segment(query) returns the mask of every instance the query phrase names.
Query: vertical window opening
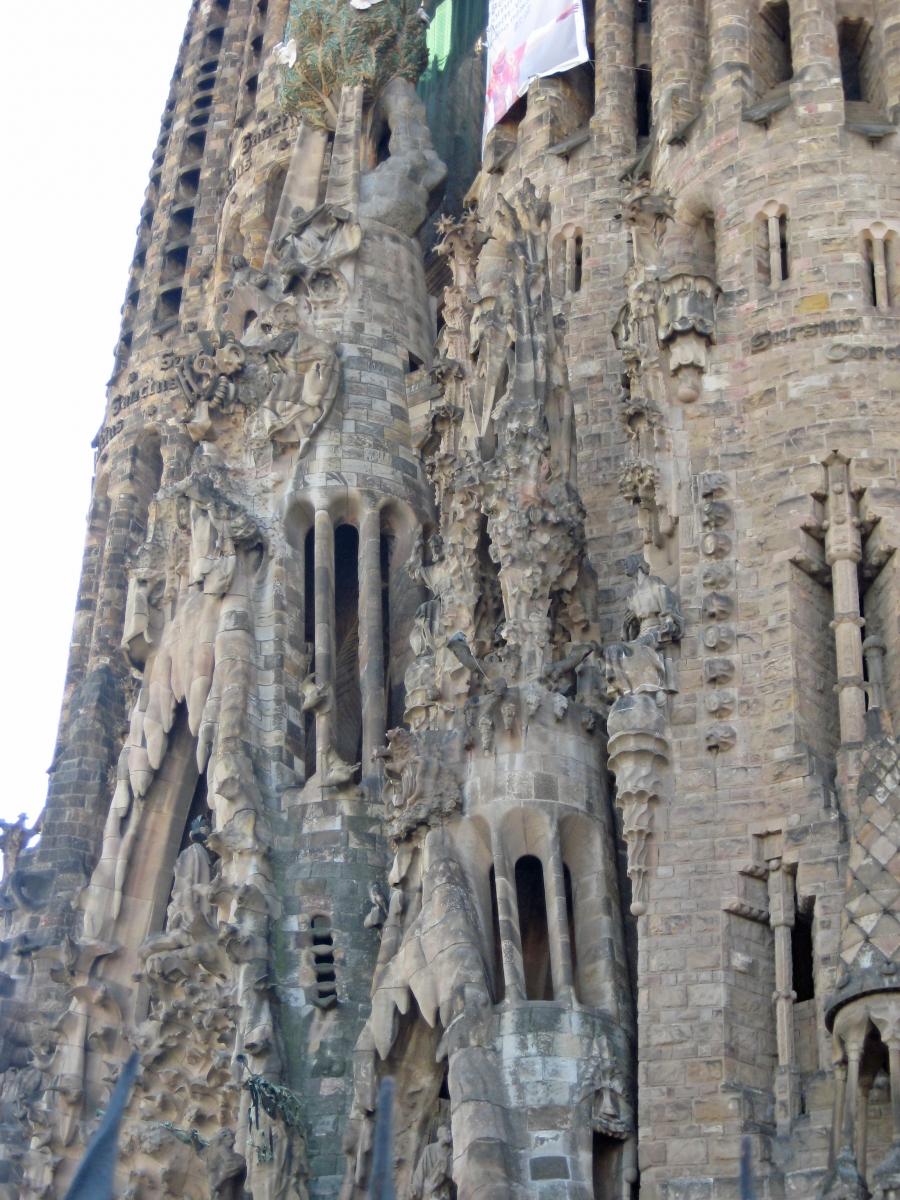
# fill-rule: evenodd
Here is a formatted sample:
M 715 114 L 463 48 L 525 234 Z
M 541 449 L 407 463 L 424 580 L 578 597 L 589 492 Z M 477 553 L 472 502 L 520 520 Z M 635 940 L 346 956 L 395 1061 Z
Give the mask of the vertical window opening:
M 334 941 L 330 918 L 326 915 L 317 915 L 312 918 L 311 925 L 313 965 L 316 976 L 316 994 L 312 999 L 317 1006 L 324 1009 L 332 1007 L 337 1000 L 336 974 L 334 952 Z
M 594 1131 L 592 1142 L 592 1176 L 594 1200 L 617 1200 L 618 1195 L 617 1180 L 622 1142 L 598 1131 Z
M 311 674 L 315 668 L 314 650 L 315 642 L 315 590 L 314 567 L 314 529 L 309 529 L 304 544 L 304 640 L 307 644 L 309 656 L 308 670 Z M 304 762 L 306 779 L 311 778 L 316 769 L 316 733 L 315 714 L 307 711 L 304 715 Z
M 574 909 L 574 900 L 572 880 L 568 865 L 563 868 L 568 931 L 571 949 L 571 955 L 574 991 L 576 1001 L 580 1001 L 580 982 L 579 978 Z
M 877 298 L 875 273 L 874 250 L 872 240 L 867 238 L 865 241 L 865 276 L 868 293 L 867 299 L 869 304 L 876 305 L 876 296 Z
M 791 933 L 791 944 L 793 979 L 793 989 L 798 1003 L 813 1000 L 815 996 L 814 973 L 814 959 L 811 915 L 797 911 Z
M 783 212 L 779 217 L 779 242 L 781 262 L 781 277 L 782 281 L 788 280 L 789 274 L 788 237 L 787 216 Z
M 850 102 L 863 102 L 866 98 L 863 88 L 860 50 L 861 22 L 851 21 L 842 21 L 838 27 L 839 58 L 844 99 Z
M 651 110 L 652 76 L 650 68 L 639 65 L 635 72 L 636 80 L 635 84 L 636 130 L 638 139 L 649 137 L 651 126 Z
M 358 531 L 351 525 L 340 525 L 335 532 L 335 725 L 337 752 L 345 762 L 360 762 L 362 753 L 362 719 L 359 668 L 359 589 L 358 570 L 359 538 Z
M 515 879 L 525 981 L 526 1001 L 554 1000 L 550 962 L 548 922 L 542 863 L 534 856 L 525 856 L 516 863 Z
M 778 0 L 765 6 L 751 19 L 754 31 L 751 46 L 753 65 L 759 81 L 759 91 L 764 94 L 779 85 L 788 82 L 793 76 L 790 12 L 787 0 Z
M 499 909 L 497 895 L 495 870 L 492 865 L 489 876 L 492 923 L 494 993 L 495 1003 L 501 1003 L 505 998 L 505 978 L 503 969 L 502 944 L 500 932 Z
M 583 239 L 580 234 L 575 237 L 574 256 L 574 270 L 572 291 L 577 292 L 581 290 L 583 274 Z

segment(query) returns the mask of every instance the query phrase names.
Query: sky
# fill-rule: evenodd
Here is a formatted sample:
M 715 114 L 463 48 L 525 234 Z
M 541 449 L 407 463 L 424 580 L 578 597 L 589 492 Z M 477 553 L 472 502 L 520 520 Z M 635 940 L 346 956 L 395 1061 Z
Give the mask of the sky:
M 101 423 L 140 208 L 190 0 L 42 0 L 38 23 L 34 5 L 4 5 L 4 27 L 7 61 L 0 75 L 0 100 L 7 115 L 0 206 L 3 284 L 0 293 L 2 344 L 0 384 L 0 483 L 6 549 L 0 561 L 0 628 L 5 646 L 0 668 L 0 819 L 13 820 L 21 811 L 36 818 L 44 804 L 60 706 L 91 488 L 94 453 L 89 446 Z

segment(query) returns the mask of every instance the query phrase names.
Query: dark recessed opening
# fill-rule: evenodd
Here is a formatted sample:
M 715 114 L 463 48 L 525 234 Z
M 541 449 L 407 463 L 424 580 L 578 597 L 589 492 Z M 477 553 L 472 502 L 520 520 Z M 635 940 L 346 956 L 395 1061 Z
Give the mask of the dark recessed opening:
M 515 878 L 526 993 L 526 1000 L 533 1001 L 553 1000 L 553 986 L 550 966 L 549 933 L 542 863 L 537 857 L 529 855 L 518 860 L 515 869 Z
M 194 99 L 192 103 L 192 108 L 195 110 L 204 110 L 210 108 L 213 103 L 213 96 L 206 94 L 202 94 Z
M 620 1159 L 622 1142 L 598 1131 L 594 1131 L 592 1149 L 593 1200 L 619 1200 L 621 1193 L 617 1186 L 620 1169 Z
M 212 58 L 201 64 L 199 68 L 199 73 L 204 75 L 213 74 L 218 70 L 218 58 Z
M 791 945 L 793 969 L 793 987 L 798 1003 L 815 999 L 814 976 L 814 958 L 811 916 L 798 912 L 791 933 Z
M 195 211 L 193 205 L 174 210 L 171 215 L 170 233 L 172 241 L 179 241 L 189 236 L 192 228 Z
M 861 36 L 861 21 L 841 21 L 838 27 L 839 56 L 844 100 L 852 102 L 860 102 L 866 99 L 863 89 L 860 52 Z
M 203 59 L 218 57 L 222 47 L 224 35 L 224 27 L 213 28 L 208 31 L 204 40 L 202 56 Z
M 572 290 L 574 293 L 580 291 L 582 285 L 583 269 L 583 239 L 580 234 L 575 237 L 574 258 L 574 274 Z
M 785 213 L 779 216 L 779 238 L 781 262 L 781 275 L 783 281 L 788 280 L 789 275 L 788 238 L 787 217 Z
M 777 2 L 766 6 L 761 12 L 762 20 L 770 35 L 768 49 L 771 60 L 771 69 L 773 73 L 771 81 L 772 86 L 790 80 L 793 76 L 790 11 L 788 0 L 777 0 Z
M 215 77 L 210 77 L 208 76 L 198 80 L 196 87 L 199 92 L 207 92 L 214 89 L 216 82 Z
M 180 197 L 186 200 L 193 200 L 197 195 L 199 187 L 200 172 L 198 168 L 182 172 L 179 177 L 178 184 L 179 193 Z
M 652 76 L 649 68 L 637 67 L 635 73 L 635 95 L 637 138 L 649 137 L 651 125 L 651 104 Z
M 362 754 L 362 711 L 359 666 L 359 581 L 358 574 L 359 534 L 354 526 L 342 525 L 335 530 L 334 543 L 335 597 L 335 723 L 337 752 L 346 763 L 360 762 Z
M 182 287 L 168 289 L 159 295 L 157 309 L 157 320 L 163 321 L 178 315 L 182 299 Z
M 189 135 L 186 139 L 184 145 L 184 149 L 182 158 L 185 165 L 199 160 L 202 156 L 205 148 L 206 134 L 201 132 Z

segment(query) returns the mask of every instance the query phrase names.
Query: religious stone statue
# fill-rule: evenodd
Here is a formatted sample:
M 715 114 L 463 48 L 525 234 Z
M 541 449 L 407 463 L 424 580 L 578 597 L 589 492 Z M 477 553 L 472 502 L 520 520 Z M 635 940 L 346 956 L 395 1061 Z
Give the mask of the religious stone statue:
M 450 1128 L 442 1125 L 437 1132 L 437 1141 L 426 1146 L 419 1160 L 412 1178 L 409 1200 L 448 1200 L 452 1181 L 452 1141 Z
M 334 349 L 305 324 L 293 304 L 282 302 L 275 305 L 260 327 L 267 339 L 255 344 L 254 348 L 264 353 L 269 383 L 269 391 L 248 424 L 250 435 L 257 440 L 270 440 L 285 445 L 297 444 L 299 458 L 307 452 L 312 438 L 330 412 L 339 386 L 340 368 Z
M 210 881 L 210 862 L 205 843 L 211 829 L 207 818 L 200 817 L 191 825 L 189 846 L 176 859 L 171 900 L 167 910 L 166 929 L 170 932 L 180 929 L 190 930 L 196 915 L 201 914 L 209 921 L 213 912 L 207 895 Z
M 613 699 L 626 695 L 648 694 L 655 695 L 658 703 L 664 703 L 666 694 L 677 692 L 671 661 L 664 654 L 663 647 L 681 639 L 685 629 L 676 596 L 661 578 L 649 574 L 649 566 L 641 556 L 633 555 L 626 559 L 625 572 L 634 582 L 623 625 L 623 641 L 608 645 L 604 650 L 608 694 Z
M 350 290 L 339 265 L 355 254 L 361 242 L 362 230 L 350 211 L 331 203 L 323 203 L 308 211 L 298 206 L 292 210 L 290 222 L 284 235 L 275 243 L 274 250 L 279 256 L 278 268 L 284 278 L 284 292 L 295 290 L 295 279 L 316 300 L 323 302 L 342 299 Z
M 199 1137 L 194 1139 L 194 1147 L 199 1156 L 205 1160 L 211 1200 L 242 1200 L 247 1169 L 246 1159 L 234 1149 L 235 1133 L 227 1128 L 222 1128 L 214 1136 L 209 1145 L 201 1145 Z

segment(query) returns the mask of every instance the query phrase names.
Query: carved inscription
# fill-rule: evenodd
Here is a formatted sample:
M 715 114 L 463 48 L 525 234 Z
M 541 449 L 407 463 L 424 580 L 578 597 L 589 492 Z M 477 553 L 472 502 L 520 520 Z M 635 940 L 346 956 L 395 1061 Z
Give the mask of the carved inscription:
M 859 332 L 862 327 L 862 318 L 852 318 L 834 319 L 815 321 L 778 330 L 761 330 L 751 336 L 751 354 L 767 350 L 773 347 L 802 339 L 845 333 Z

